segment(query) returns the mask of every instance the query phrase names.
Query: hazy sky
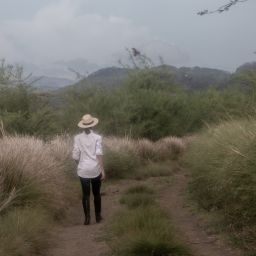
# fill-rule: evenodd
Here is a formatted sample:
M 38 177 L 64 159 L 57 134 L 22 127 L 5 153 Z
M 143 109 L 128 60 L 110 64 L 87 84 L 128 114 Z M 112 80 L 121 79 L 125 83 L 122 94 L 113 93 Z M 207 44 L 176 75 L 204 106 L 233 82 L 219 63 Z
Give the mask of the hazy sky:
M 256 1 L 252 0 L 235 6 L 227 13 L 202 16 L 196 15 L 197 11 L 204 9 L 215 9 L 229 0 L 0 0 L 0 58 L 5 58 L 10 61 L 22 61 L 36 63 L 54 62 L 60 60 L 66 61 L 77 58 L 84 58 L 93 63 L 100 65 L 115 64 L 120 57 L 125 54 L 125 47 L 136 47 L 157 61 L 157 56 L 162 56 L 166 63 L 181 66 L 205 66 L 233 70 L 242 63 L 255 60 L 256 42 Z

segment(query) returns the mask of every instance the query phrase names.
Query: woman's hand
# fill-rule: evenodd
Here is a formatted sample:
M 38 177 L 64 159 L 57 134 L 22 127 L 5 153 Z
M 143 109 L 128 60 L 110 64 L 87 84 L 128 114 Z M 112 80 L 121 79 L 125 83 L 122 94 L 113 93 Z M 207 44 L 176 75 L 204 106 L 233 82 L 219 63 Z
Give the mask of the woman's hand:
M 103 181 L 107 178 L 106 177 L 104 170 L 101 174 L 101 181 Z

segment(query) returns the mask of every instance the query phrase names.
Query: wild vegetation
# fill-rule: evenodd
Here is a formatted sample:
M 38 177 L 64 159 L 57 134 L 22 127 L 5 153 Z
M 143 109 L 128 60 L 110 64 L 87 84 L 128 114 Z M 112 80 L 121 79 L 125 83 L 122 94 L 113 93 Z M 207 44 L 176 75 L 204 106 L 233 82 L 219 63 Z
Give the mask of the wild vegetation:
M 252 108 L 255 104 L 244 85 L 241 87 L 235 85 L 240 84 L 242 77 L 236 77 L 232 82 L 233 87 L 218 89 L 213 87 L 206 90 L 193 91 L 184 89 L 173 82 L 171 74 L 160 71 L 144 70 L 146 71 L 134 71 L 124 85 L 117 88 L 88 87 L 84 90 L 72 91 L 67 92 L 65 100 L 66 104 L 60 118 L 63 128 L 70 132 L 74 132 L 74 127 L 72 124 L 76 122 L 85 111 L 90 112 L 98 116 L 101 120 L 100 130 L 103 134 L 119 136 L 130 136 L 136 138 L 147 138 L 156 140 L 169 135 L 182 136 L 195 132 L 202 128 L 207 123 L 214 123 L 225 117 L 230 116 L 240 117 L 245 113 L 252 114 Z M 252 84 L 248 81 L 246 83 L 249 88 L 252 88 Z M 249 77 L 246 73 L 245 77 Z
M 127 138 L 115 138 L 111 137 L 105 139 L 104 144 L 105 149 L 104 162 L 108 177 L 114 179 L 127 178 L 138 179 L 157 176 L 169 176 L 172 171 L 168 162 L 179 158 L 184 151 L 186 146 L 186 141 L 175 137 L 167 137 L 155 142 L 146 139 L 140 140 L 135 140 Z
M 203 209 L 212 212 L 216 212 L 219 216 L 218 222 L 229 232 L 237 244 L 250 251 L 255 253 L 256 247 L 256 222 L 255 209 L 256 191 L 255 186 L 256 174 L 255 170 L 256 162 L 255 150 L 256 126 L 256 122 L 254 118 L 251 119 L 237 120 L 226 121 L 219 125 L 210 126 L 207 130 L 198 135 L 191 144 L 184 158 L 191 171 L 192 178 L 190 186 L 190 190 L 194 198 Z
M 70 158 L 72 147 L 72 138 L 68 136 L 58 136 L 46 141 L 30 136 L 14 136 L 4 135 L 0 140 L 0 223 L 1 227 L 0 232 L 0 255 L 10 255 L 19 256 L 44 254 L 49 242 L 49 235 L 50 227 L 54 222 L 63 220 L 65 217 L 65 213 L 71 203 L 76 203 L 79 195 L 79 185 L 74 178 L 75 171 L 75 167 Z M 149 164 L 150 158 L 149 151 L 154 151 L 154 143 L 149 141 L 136 141 L 131 139 L 108 138 L 104 141 L 105 153 L 106 171 L 109 179 L 128 178 L 133 179 L 137 179 L 144 175 L 147 177 L 158 176 L 168 176 L 171 172 L 170 167 L 163 164 L 156 163 L 152 165 Z M 175 158 L 183 151 L 185 146 L 182 140 L 177 138 L 169 138 L 155 143 L 163 150 L 158 153 L 159 159 L 172 159 L 169 151 L 171 148 Z
M 173 255 L 177 256 L 182 255 L 186 256 L 190 255 L 189 251 L 177 241 L 174 235 L 174 231 L 170 222 L 164 211 L 160 208 L 153 195 L 153 191 L 147 187 L 143 186 L 134 186 L 127 190 L 121 199 L 121 203 L 127 206 L 127 208 L 120 211 L 113 219 L 109 229 L 110 237 L 109 242 L 113 255 L 128 256 L 139 255 L 143 256 L 152 255 Z
M 105 162 L 107 177 L 111 179 L 144 179 L 150 177 L 172 175 L 174 163 L 185 152 L 185 161 L 191 174 L 190 192 L 201 207 L 208 211 L 215 212 L 220 216 L 219 221 L 238 244 L 254 254 L 255 250 L 255 191 L 254 140 L 256 135 L 255 128 L 255 70 L 253 66 L 242 68 L 230 78 L 225 87 L 213 87 L 203 90 L 188 90 L 175 82 L 171 73 L 161 70 L 148 68 L 135 70 L 129 74 L 129 78 L 120 86 L 107 88 L 96 86 L 76 89 L 72 88 L 62 94 L 49 95 L 36 92 L 22 78 L 14 79 L 13 72 L 20 78 L 21 70 L 9 66 L 3 61 L 0 71 L 0 116 L 1 124 L 0 153 L 0 255 L 11 255 L 18 256 L 40 254 L 47 245 L 48 226 L 56 220 L 62 219 L 65 214 L 66 202 L 75 201 L 77 193 L 72 193 L 74 186 L 72 176 L 75 168 L 70 158 L 72 143 L 71 135 L 77 131 L 76 124 L 84 113 L 90 113 L 100 118 L 99 131 L 104 134 Z M 144 188 L 135 188 L 125 194 L 120 202 L 128 207 L 118 215 L 113 223 L 111 247 L 116 255 L 148 255 L 149 250 L 172 252 L 177 255 L 185 255 L 172 239 L 172 230 L 164 213 L 156 207 L 155 195 Z M 120 237 L 119 247 L 115 247 L 116 237 Z M 68 135 L 55 136 L 66 132 Z M 188 141 L 192 143 L 187 150 Z M 129 231 L 126 236 L 124 229 Z M 133 239 L 128 235 L 135 235 Z
M 75 201 L 76 197 L 75 188 L 68 172 L 73 172 L 70 163 L 70 148 L 67 144 L 67 138 L 63 138 L 57 137 L 49 142 L 45 142 L 34 137 L 18 136 L 4 136 L 0 141 L 0 223 L 1 227 L 0 232 L 0 255 L 24 255 L 41 254 L 46 245 L 49 240 L 47 239 L 51 224 L 55 220 L 64 218 L 67 207 L 67 202 Z
M 56 131 L 55 127 L 56 127 L 54 114 L 45 95 L 41 95 L 35 92 L 32 86 L 27 84 L 27 78 L 23 76 L 23 71 L 22 67 L 9 65 L 3 60 L 0 64 L 0 119 L 4 124 L 5 129 L 10 133 L 15 133 L 31 135 L 44 136 L 51 134 Z

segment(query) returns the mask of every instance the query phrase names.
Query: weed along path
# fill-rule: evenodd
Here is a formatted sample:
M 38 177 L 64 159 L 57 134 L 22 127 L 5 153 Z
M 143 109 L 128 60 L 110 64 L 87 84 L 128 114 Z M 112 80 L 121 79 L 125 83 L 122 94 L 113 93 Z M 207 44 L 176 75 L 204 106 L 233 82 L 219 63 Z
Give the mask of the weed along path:
M 96 224 L 94 214 L 93 202 L 91 200 L 91 225 L 87 226 L 82 225 L 84 218 L 82 210 L 82 206 L 80 204 L 70 210 L 65 226 L 61 226 L 57 228 L 53 231 L 53 240 L 52 245 L 47 254 L 47 256 L 99 256 L 108 254 L 109 249 L 103 238 L 105 234 L 105 226 L 120 206 L 119 201 L 120 194 L 126 186 L 121 183 L 117 186 L 118 185 L 110 185 L 102 190 L 103 194 L 102 198 L 103 214 L 104 219 L 102 223 Z
M 169 214 L 171 220 L 178 233 L 178 238 L 186 245 L 192 250 L 192 254 L 196 256 L 239 256 L 243 255 L 240 251 L 233 248 L 222 240 L 224 239 L 215 234 L 208 234 L 203 226 L 199 216 L 192 212 L 191 207 L 189 207 L 186 201 L 185 196 L 185 192 L 187 187 L 188 179 L 181 171 L 173 176 L 173 181 L 170 186 L 163 189 L 160 194 L 160 204 Z

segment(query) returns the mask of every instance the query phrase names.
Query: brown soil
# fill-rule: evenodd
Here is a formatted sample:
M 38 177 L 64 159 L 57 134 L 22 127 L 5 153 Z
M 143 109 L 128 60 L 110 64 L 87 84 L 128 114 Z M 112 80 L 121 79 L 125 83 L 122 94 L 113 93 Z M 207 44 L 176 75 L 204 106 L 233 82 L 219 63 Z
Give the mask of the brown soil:
M 221 237 L 215 234 L 210 234 L 202 223 L 202 219 L 192 209 L 187 203 L 185 193 L 188 180 L 184 173 L 179 172 L 170 178 L 153 178 L 143 182 L 127 181 L 121 181 L 116 184 L 107 186 L 103 191 L 103 213 L 104 221 L 99 224 L 95 223 L 93 212 L 93 203 L 91 209 L 92 221 L 91 225 L 87 226 L 82 225 L 84 218 L 82 208 L 80 204 L 70 210 L 65 226 L 61 226 L 54 230 L 53 235 L 54 242 L 52 247 L 46 255 L 49 256 L 99 256 L 107 255 L 110 250 L 104 240 L 104 235 L 107 235 L 105 228 L 110 219 L 116 211 L 120 208 L 119 199 L 121 194 L 129 186 L 142 183 L 146 185 L 151 186 L 159 192 L 161 206 L 168 212 L 177 234 L 177 238 L 191 249 L 194 256 L 242 256 L 241 252 L 233 248 Z
M 118 209 L 119 207 L 119 197 L 122 192 L 127 186 L 121 182 L 117 185 L 110 185 L 106 188 L 102 190 L 103 194 L 102 199 L 102 206 L 103 210 L 102 214 L 104 219 L 101 223 L 97 224 L 95 220 L 93 202 L 91 202 L 91 225 L 85 226 L 83 225 L 84 217 L 82 207 L 82 205 L 80 204 L 70 209 L 66 221 L 66 225 L 56 228 L 53 232 L 52 236 L 54 240 L 52 245 L 47 254 L 47 256 L 96 256 L 105 255 L 108 253 L 109 249 L 103 238 L 105 234 L 105 230 L 104 229 L 109 220 Z

